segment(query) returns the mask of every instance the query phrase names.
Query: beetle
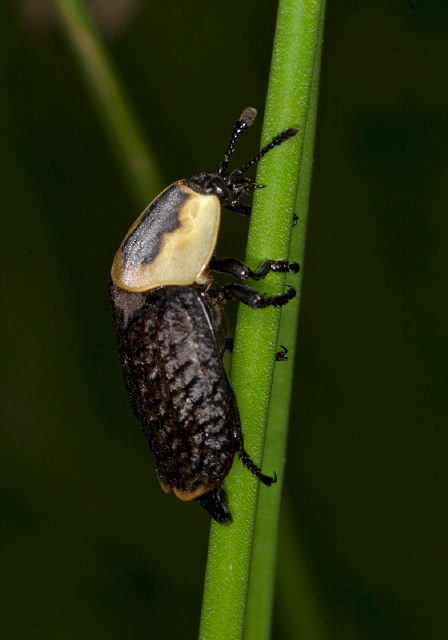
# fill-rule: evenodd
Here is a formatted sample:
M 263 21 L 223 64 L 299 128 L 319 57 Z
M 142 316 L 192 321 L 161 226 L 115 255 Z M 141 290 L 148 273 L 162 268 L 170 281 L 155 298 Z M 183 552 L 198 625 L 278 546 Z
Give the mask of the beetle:
M 239 260 L 231 258 L 217 259 L 214 254 L 220 223 L 221 207 L 249 216 L 251 207 L 240 203 L 241 198 L 262 187 L 242 175 L 269 151 L 297 134 L 299 129 L 289 128 L 278 135 L 243 167 L 226 173 L 238 136 L 253 124 L 257 111 L 247 107 L 235 124 L 224 159 L 215 173 L 202 173 L 170 185 L 150 203 L 129 230 L 116 254 L 111 271 L 110 297 L 118 347 L 131 406 L 142 427 L 155 461 L 159 483 L 166 493 L 172 492 L 183 501 L 197 500 L 220 524 L 232 521 L 223 485 L 237 452 L 245 466 L 265 485 L 270 486 L 277 478 L 264 475 L 245 450 L 240 419 L 234 393 L 222 362 L 222 345 L 230 346 L 223 329 L 222 304 L 231 297 L 255 309 L 284 305 L 297 294 L 291 286 L 281 295 L 267 296 L 242 283 L 230 283 L 214 289 L 209 269 L 242 281 L 263 279 L 271 272 L 297 273 L 299 267 L 296 263 L 283 260 L 264 260 L 255 272 Z M 285 359 L 285 350 L 278 354 L 278 360 Z

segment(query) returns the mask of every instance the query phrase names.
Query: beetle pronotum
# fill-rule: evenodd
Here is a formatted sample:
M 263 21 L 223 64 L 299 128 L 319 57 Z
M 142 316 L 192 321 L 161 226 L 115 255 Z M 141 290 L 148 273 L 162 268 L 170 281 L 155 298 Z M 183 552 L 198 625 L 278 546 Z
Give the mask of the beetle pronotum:
M 272 272 L 298 272 L 298 264 L 282 260 L 264 260 L 255 272 L 239 260 L 231 258 L 217 259 L 214 255 L 220 223 L 221 206 L 247 216 L 252 208 L 240 203 L 241 198 L 261 187 L 242 175 L 269 151 L 297 134 L 298 129 L 290 128 L 281 133 L 240 169 L 226 173 L 238 136 L 254 122 L 257 110 L 247 107 L 235 124 L 225 156 L 216 173 L 201 173 L 189 179 L 176 181 L 150 203 L 130 229 L 116 254 L 111 273 L 110 294 L 117 339 L 127 389 L 133 411 L 142 424 L 144 433 L 155 459 L 158 478 L 163 490 L 185 501 L 196 499 L 217 521 L 224 523 L 232 520 L 222 485 L 237 452 L 245 466 L 268 487 L 277 479 L 263 474 L 244 449 L 242 430 L 235 396 L 222 363 L 220 345 L 224 343 L 220 306 L 225 300 L 233 298 L 255 309 L 284 305 L 296 295 L 292 286 L 281 295 L 267 296 L 244 284 L 232 283 L 215 290 L 208 270 L 225 274 L 241 281 L 262 279 Z M 285 359 L 285 350 L 279 354 L 279 359 Z

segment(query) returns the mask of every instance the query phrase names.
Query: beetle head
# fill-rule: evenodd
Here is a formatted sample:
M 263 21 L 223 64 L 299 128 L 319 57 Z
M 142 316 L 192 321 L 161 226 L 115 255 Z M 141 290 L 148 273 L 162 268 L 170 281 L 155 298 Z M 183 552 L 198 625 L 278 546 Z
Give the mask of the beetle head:
M 196 191 L 208 195 L 216 195 L 220 201 L 222 206 L 233 205 L 237 204 L 243 196 L 249 195 L 255 189 L 264 185 L 257 185 L 251 180 L 241 175 L 241 170 L 237 169 L 230 174 L 210 173 L 201 173 L 187 181 L 188 185 Z
M 235 148 L 235 144 L 242 132 L 251 126 L 258 112 L 253 108 L 247 108 L 241 114 L 234 127 L 225 156 L 216 173 L 202 173 L 192 177 L 187 183 L 191 187 L 197 192 L 205 194 L 216 195 L 223 206 L 236 206 L 241 198 L 258 188 L 262 188 L 265 185 L 258 185 L 242 175 L 274 147 L 279 145 L 297 134 L 299 130 L 295 128 L 286 129 L 278 135 L 255 156 L 240 169 L 236 169 L 230 173 L 225 173 Z

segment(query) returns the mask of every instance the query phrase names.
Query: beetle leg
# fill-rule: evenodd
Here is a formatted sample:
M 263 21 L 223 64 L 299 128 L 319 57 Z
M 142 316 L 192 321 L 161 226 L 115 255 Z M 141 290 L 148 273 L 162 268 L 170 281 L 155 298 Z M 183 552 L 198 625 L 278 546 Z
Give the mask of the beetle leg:
M 223 205 L 226 209 L 240 214 L 241 215 L 246 216 L 250 216 L 252 208 L 248 205 L 240 204 L 231 205 L 233 204 L 225 204 L 227 205 Z
M 244 448 L 244 441 L 240 423 L 239 422 L 235 425 L 234 434 L 234 441 L 235 449 L 238 453 L 242 462 L 250 472 L 266 485 L 270 486 L 277 481 L 277 476 L 275 472 L 273 477 L 267 476 L 261 472 L 261 470 L 252 460 Z M 236 400 L 234 397 L 234 405 L 235 411 L 237 411 Z
M 232 258 L 224 258 L 222 259 L 213 259 L 209 264 L 209 268 L 217 272 L 225 274 L 244 281 L 249 278 L 256 280 L 260 280 L 264 278 L 271 272 L 282 273 L 289 272 L 296 275 L 300 268 L 297 263 L 283 260 L 264 260 L 255 271 L 252 270 L 240 260 Z
M 232 338 L 225 338 L 223 347 L 220 349 L 221 359 L 223 358 L 226 351 L 230 353 L 234 352 L 233 351 L 234 339 Z
M 287 355 L 286 354 L 288 353 L 288 349 L 285 346 L 281 345 L 282 349 L 276 353 L 275 360 L 278 361 L 287 361 L 288 359 Z
M 214 271 L 228 275 L 243 281 L 250 277 L 251 270 L 240 260 L 232 258 L 224 258 L 222 259 L 212 259 L 208 266 L 208 268 Z
M 287 361 L 288 359 L 287 354 L 288 350 L 285 346 L 281 345 L 281 350 L 277 351 L 275 357 L 275 361 Z M 221 356 L 222 357 L 226 350 L 230 352 L 228 353 L 233 353 L 234 342 L 234 338 L 226 338 L 224 344 Z
M 249 306 L 254 309 L 259 309 L 271 306 L 282 306 L 296 296 L 296 290 L 287 284 L 288 291 L 282 294 L 272 296 L 268 296 L 257 291 L 257 290 L 246 285 L 238 284 L 226 284 L 217 292 L 217 301 L 221 302 L 227 299 L 235 299 Z
M 215 520 L 222 524 L 224 524 L 232 522 L 232 516 L 227 505 L 227 497 L 223 488 L 220 486 L 201 496 L 195 499 L 202 507 L 206 509 Z
M 278 260 L 264 260 L 259 266 L 249 277 L 255 280 L 259 280 L 264 278 L 271 272 L 280 273 L 284 273 L 288 272 L 294 274 L 299 273 L 300 267 L 297 263 L 292 261 Z
M 245 450 L 243 446 L 242 446 L 239 452 L 239 456 L 243 463 L 249 470 L 252 474 L 256 476 L 261 482 L 267 486 L 270 486 L 276 482 L 277 482 L 277 476 L 275 472 L 273 477 L 263 474 L 259 468 L 251 459 Z

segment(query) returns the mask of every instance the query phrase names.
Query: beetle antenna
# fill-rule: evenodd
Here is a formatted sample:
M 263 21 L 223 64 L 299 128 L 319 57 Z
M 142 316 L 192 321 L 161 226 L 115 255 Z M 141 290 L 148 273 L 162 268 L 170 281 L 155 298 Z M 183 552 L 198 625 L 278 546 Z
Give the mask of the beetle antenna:
M 240 169 L 236 170 L 238 174 L 244 173 L 246 171 L 252 166 L 258 162 L 263 156 L 276 146 L 280 145 L 287 140 L 295 136 L 300 130 L 296 128 L 288 128 L 281 133 L 274 137 L 271 142 L 267 145 L 254 157 Z
M 223 174 L 227 168 L 234 151 L 236 142 L 243 131 L 251 126 L 256 118 L 257 112 L 255 108 L 249 107 L 244 110 L 235 124 L 224 159 L 221 163 L 218 170 L 218 174 Z

